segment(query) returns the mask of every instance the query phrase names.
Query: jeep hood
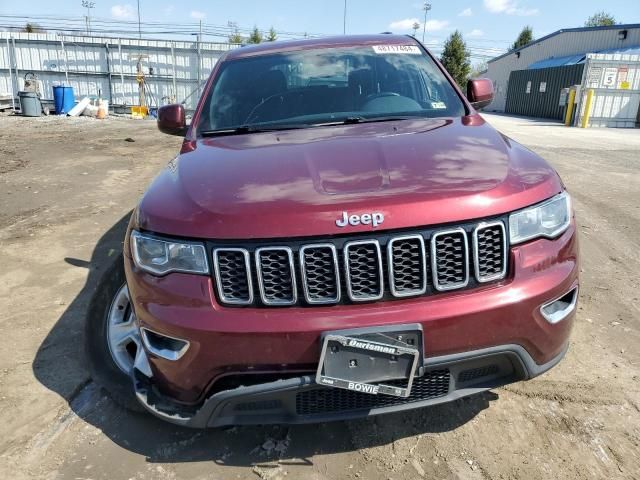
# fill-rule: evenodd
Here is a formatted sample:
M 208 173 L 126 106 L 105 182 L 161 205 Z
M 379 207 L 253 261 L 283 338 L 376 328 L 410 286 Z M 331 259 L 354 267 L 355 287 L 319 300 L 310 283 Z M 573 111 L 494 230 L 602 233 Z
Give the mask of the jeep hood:
M 337 227 L 335 222 L 346 210 L 349 214 L 384 213 L 384 222 L 377 230 L 393 229 L 462 221 L 506 213 L 546 199 L 561 191 L 562 185 L 555 171 L 541 158 L 495 130 L 477 114 L 456 119 L 422 119 L 326 127 L 186 140 L 182 152 L 155 180 L 143 198 L 138 210 L 137 223 L 139 228 L 155 232 L 194 238 L 235 239 L 328 235 L 371 231 L 372 225 Z

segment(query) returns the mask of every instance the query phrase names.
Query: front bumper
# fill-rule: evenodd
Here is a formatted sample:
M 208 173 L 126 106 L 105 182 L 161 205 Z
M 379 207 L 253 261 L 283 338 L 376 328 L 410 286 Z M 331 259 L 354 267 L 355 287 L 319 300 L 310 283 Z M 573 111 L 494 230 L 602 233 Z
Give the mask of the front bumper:
M 177 362 L 164 359 L 147 351 L 154 387 L 161 396 L 194 408 L 230 388 L 225 379 L 248 374 L 272 375 L 277 378 L 302 378 L 316 370 L 320 353 L 320 336 L 327 331 L 411 324 L 420 324 L 424 333 L 424 353 L 427 362 L 445 356 L 507 345 L 517 345 L 538 365 L 548 364 L 563 351 L 568 341 L 575 312 L 554 325 L 543 317 L 539 308 L 578 286 L 578 245 L 574 222 L 571 227 L 556 240 L 542 239 L 511 247 L 510 276 L 501 282 L 463 291 L 452 291 L 431 296 L 356 305 L 342 305 L 315 307 L 259 308 L 229 308 L 216 303 L 211 277 L 175 273 L 162 277 L 154 277 L 136 269 L 125 248 L 125 269 L 136 315 L 141 327 L 189 342 L 190 347 Z
M 413 394 L 408 398 L 387 397 L 325 387 L 316 384 L 313 376 L 304 376 L 251 386 L 244 386 L 214 394 L 197 407 L 186 407 L 160 394 L 145 375 L 134 369 L 133 382 L 138 400 L 148 411 L 164 420 L 183 426 L 196 428 L 217 427 L 231 425 L 311 423 L 350 419 L 417 408 L 447 402 L 516 381 L 529 379 L 541 374 L 554 366 L 562 359 L 568 347 L 566 343 L 559 353 L 545 364 L 538 365 L 524 348 L 518 345 L 507 345 L 440 357 L 430 358 L 425 361 L 423 374 L 414 385 Z

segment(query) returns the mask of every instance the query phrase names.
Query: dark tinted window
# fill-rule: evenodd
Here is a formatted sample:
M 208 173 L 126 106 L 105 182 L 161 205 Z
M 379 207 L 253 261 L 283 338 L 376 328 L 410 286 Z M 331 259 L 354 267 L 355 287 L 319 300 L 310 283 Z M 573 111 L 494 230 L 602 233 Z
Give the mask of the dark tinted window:
M 365 118 L 396 116 L 450 117 L 465 115 L 464 105 L 448 81 L 431 59 L 415 45 L 399 46 L 380 46 L 314 49 L 232 60 L 224 63 L 206 101 L 199 125 L 199 131 L 276 124 L 307 125 L 337 121 L 354 116 Z

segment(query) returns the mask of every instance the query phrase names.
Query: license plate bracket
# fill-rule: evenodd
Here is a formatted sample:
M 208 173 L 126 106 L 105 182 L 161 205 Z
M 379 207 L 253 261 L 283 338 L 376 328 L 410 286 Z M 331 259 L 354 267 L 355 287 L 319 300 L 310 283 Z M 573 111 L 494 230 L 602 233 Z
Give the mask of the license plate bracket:
M 376 332 L 365 335 L 350 335 L 335 333 L 329 333 L 324 336 L 320 360 L 316 376 L 316 382 L 321 385 L 377 395 L 381 394 L 407 398 L 410 394 L 413 381 L 421 355 L 419 350 L 413 346 L 396 339 L 390 335 Z M 389 385 L 383 382 L 391 380 L 406 380 L 406 386 Z

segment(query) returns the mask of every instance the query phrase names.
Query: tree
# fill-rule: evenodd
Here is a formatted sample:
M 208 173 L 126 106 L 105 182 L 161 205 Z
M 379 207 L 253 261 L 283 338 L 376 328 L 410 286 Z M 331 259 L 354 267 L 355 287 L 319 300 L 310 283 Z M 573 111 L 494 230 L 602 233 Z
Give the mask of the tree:
M 244 43 L 244 39 L 240 33 L 238 27 L 236 26 L 232 34 L 230 35 L 228 40 L 230 44 L 242 44 Z
M 420 23 L 415 21 L 412 27 L 413 33 L 412 35 L 415 39 L 417 31 L 420 27 Z
M 470 54 L 463 39 L 461 32 L 456 29 L 449 37 L 444 44 L 444 48 L 440 60 L 443 65 L 449 73 L 459 85 L 464 88 L 470 72 Z
M 275 30 L 272 25 L 267 35 L 266 41 L 271 42 L 276 41 L 277 39 L 277 34 Z
M 258 44 L 262 42 L 263 40 L 263 36 L 262 34 L 255 25 L 253 30 L 249 36 L 247 43 L 252 44 Z
M 472 66 L 470 71 L 469 78 L 477 78 L 481 77 L 486 73 L 488 69 L 488 65 L 487 62 L 482 61 L 477 63 Z
M 601 11 L 596 13 L 589 17 L 585 23 L 585 27 L 609 26 L 614 25 L 618 23 L 612 15 L 604 11 Z
M 23 29 L 24 32 L 29 33 L 43 33 L 44 31 L 43 29 L 39 27 L 36 23 L 26 23 L 25 27 Z
M 515 50 L 523 47 L 533 41 L 533 34 L 531 26 L 525 26 L 520 33 L 517 38 L 513 45 L 511 46 L 510 50 Z

